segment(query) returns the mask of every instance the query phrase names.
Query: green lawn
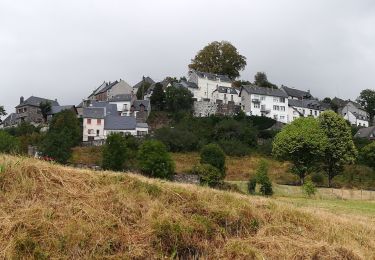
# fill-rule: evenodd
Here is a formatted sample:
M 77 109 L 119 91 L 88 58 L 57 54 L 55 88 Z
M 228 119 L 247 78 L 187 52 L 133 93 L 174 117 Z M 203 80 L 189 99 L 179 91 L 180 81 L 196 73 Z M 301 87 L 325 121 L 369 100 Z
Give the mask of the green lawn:
M 366 191 L 342 189 L 318 188 L 317 194 L 313 197 L 309 198 L 306 197 L 299 186 L 293 186 L 273 184 L 274 193 L 273 198 L 278 201 L 300 207 L 304 207 L 321 209 L 325 209 L 334 213 L 345 213 L 364 214 L 370 216 L 374 216 L 375 221 L 375 191 Z M 247 193 L 247 183 L 243 181 L 231 181 L 228 183 L 236 184 L 242 192 Z

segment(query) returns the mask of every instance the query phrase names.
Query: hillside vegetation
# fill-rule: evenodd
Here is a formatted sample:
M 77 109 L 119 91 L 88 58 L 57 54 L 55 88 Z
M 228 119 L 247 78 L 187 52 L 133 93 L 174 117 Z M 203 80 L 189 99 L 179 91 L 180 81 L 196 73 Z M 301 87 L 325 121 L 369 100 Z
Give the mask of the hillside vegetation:
M 216 259 L 220 258 L 235 259 L 299 259 L 303 258 L 322 259 L 371 259 L 375 257 L 375 227 L 373 217 L 334 214 L 324 211 L 303 209 L 275 200 L 236 194 L 189 185 L 184 185 L 149 179 L 137 175 L 106 172 L 93 172 L 64 167 L 28 158 L 0 155 L 0 253 L 3 258 L 12 259 L 34 258 L 39 259 L 53 258 L 64 259 L 119 259 L 159 259 L 164 257 Z

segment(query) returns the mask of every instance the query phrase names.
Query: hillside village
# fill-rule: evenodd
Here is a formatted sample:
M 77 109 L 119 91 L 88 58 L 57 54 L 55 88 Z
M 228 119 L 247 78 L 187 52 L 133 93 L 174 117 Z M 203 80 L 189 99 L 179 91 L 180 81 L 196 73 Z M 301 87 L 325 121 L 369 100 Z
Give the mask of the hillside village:
M 187 79 L 183 78 L 179 80 L 167 78 L 161 82 L 164 92 L 171 87 L 188 89 L 193 94 L 193 116 L 198 117 L 208 117 L 212 115 L 234 116 L 242 111 L 248 116 L 259 116 L 271 118 L 282 124 L 288 124 L 300 117 L 318 117 L 323 111 L 334 110 L 354 126 L 362 128 L 358 132 L 357 137 L 374 138 L 374 129 L 370 127 L 369 115 L 359 103 L 351 100 L 345 100 L 335 97 L 328 103 L 315 98 L 310 90 L 306 90 L 282 86 L 278 88 L 271 88 L 261 87 L 253 84 L 234 86 L 234 81 L 227 76 L 193 70 L 189 70 Z M 15 111 L 7 116 L 1 123 L 2 128 L 14 127 L 25 121 L 39 126 L 44 123 L 43 117 L 40 106 L 43 103 L 49 103 L 51 107 L 47 114 L 47 123 L 56 114 L 64 110 L 72 110 L 82 119 L 83 125 L 82 142 L 94 142 L 101 145 L 110 133 L 121 133 L 141 137 L 150 133 L 150 128 L 146 121 L 152 110 L 150 99 L 157 83 L 149 77 L 143 77 L 141 81 L 132 86 L 122 79 L 111 82 L 104 82 L 97 87 L 79 104 L 59 104 L 58 99 L 32 96 L 26 99 L 20 97 L 19 103 L 15 107 Z M 141 93 L 140 88 L 146 84 L 150 85 L 145 92 Z

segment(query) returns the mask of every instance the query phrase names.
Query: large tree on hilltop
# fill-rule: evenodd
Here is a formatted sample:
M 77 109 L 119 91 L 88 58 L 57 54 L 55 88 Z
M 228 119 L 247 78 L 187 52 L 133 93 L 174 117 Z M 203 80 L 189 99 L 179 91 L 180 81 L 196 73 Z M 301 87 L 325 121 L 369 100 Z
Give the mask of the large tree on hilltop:
M 224 75 L 228 75 L 232 80 L 240 76 L 240 71 L 244 70 L 246 64 L 246 57 L 242 56 L 234 46 L 230 42 L 224 41 L 219 42 L 215 41 L 206 46 L 201 50 L 197 54 L 194 58 L 189 66 L 189 68 L 199 71 L 220 74 Z
M 7 114 L 3 106 L 0 106 L 0 124 L 2 122 L 1 117 L 7 115 Z
M 369 112 L 370 120 L 370 125 L 373 125 L 373 122 L 375 114 L 375 91 L 370 89 L 364 89 L 360 94 L 360 95 L 357 100 L 365 109 L 368 114 Z

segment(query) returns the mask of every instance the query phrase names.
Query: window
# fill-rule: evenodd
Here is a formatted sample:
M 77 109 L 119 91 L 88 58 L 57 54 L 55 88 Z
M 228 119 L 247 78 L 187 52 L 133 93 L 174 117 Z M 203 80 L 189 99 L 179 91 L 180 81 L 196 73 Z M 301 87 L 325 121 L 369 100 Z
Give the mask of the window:
M 88 129 L 88 134 L 94 134 L 94 130 L 92 129 Z
M 226 94 L 224 94 L 224 100 L 227 99 Z
M 263 101 L 267 98 L 265 96 L 261 96 L 260 99 L 262 101 Z
M 260 105 L 258 103 L 254 103 L 254 108 L 260 108 Z
M 283 111 L 285 111 L 285 106 L 280 106 L 280 110 Z
M 231 95 L 231 101 L 233 101 L 233 95 Z
M 305 109 L 303 109 L 302 112 L 303 115 L 305 115 Z
M 274 110 L 279 111 L 280 109 L 280 107 L 276 105 L 274 105 L 273 108 Z
M 315 116 L 317 116 L 317 111 L 315 109 Z
M 280 98 L 280 102 L 283 103 L 285 103 L 285 98 Z
M 87 124 L 91 124 L 91 119 L 87 119 Z
M 279 99 L 276 97 L 274 97 L 273 100 L 273 102 L 279 102 Z
M 285 118 L 285 116 L 280 116 L 280 120 L 284 120 Z
M 101 119 L 97 119 L 97 125 L 101 125 Z
M 99 136 L 100 134 L 100 130 L 96 130 L 96 135 Z
M 310 111 L 310 115 L 313 115 L 313 111 L 311 109 Z
M 127 105 L 128 104 L 124 104 L 123 107 L 123 111 L 127 111 L 128 110 Z

